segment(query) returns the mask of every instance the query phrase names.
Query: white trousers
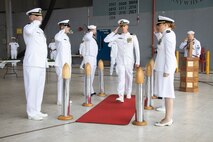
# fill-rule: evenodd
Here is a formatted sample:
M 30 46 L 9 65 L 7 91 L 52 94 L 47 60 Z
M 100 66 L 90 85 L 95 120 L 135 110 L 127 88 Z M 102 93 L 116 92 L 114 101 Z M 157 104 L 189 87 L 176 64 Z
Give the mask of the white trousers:
M 113 73 L 114 67 L 116 62 L 115 59 L 117 58 L 111 57 L 110 68 L 110 75 L 114 74 Z
M 46 76 L 46 68 L 36 67 L 27 67 L 25 66 L 23 67 L 24 79 L 25 92 L 27 104 L 26 108 L 28 116 L 34 116 L 41 112 L 41 106 L 43 98 L 44 89 Z
M 92 65 L 94 66 L 91 66 L 91 93 L 94 93 L 95 92 L 93 87 L 94 77 L 95 77 L 96 65 Z
M 91 88 L 90 86 L 91 93 L 94 93 L 95 92 L 93 86 L 94 78 L 95 78 L 96 64 L 97 64 L 96 57 L 86 56 L 84 58 L 84 62 L 86 66 L 86 63 L 89 63 L 91 67 Z
M 127 66 L 121 65 L 117 65 L 118 78 L 118 84 L 117 91 L 119 96 L 123 96 L 125 92 L 127 95 L 131 95 L 132 91 L 132 87 L 133 75 L 133 66 Z
M 58 104 L 62 104 L 63 92 L 63 82 L 62 71 L 62 67 L 56 67 L 55 70 L 56 68 L 56 73 L 58 77 L 57 88 L 57 102 Z
M 159 97 L 168 98 L 175 98 L 174 87 L 174 73 L 169 73 L 171 74 L 167 77 L 163 77 L 163 72 L 156 71 L 155 74 L 155 84 L 154 82 L 155 88 L 155 92 Z
M 11 50 L 11 59 L 17 59 L 17 50 Z
M 57 59 L 56 58 L 57 51 L 52 51 L 50 54 L 50 58 L 53 60 Z

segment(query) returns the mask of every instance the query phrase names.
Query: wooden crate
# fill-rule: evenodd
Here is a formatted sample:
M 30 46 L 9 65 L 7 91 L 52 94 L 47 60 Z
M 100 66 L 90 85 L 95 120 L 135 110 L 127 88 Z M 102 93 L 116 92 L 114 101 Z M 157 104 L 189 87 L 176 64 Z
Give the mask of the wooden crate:
M 189 92 L 198 92 L 198 82 L 199 78 L 198 74 L 199 68 L 199 58 L 193 58 L 187 57 L 184 57 L 182 58 L 181 59 L 180 77 L 180 91 Z

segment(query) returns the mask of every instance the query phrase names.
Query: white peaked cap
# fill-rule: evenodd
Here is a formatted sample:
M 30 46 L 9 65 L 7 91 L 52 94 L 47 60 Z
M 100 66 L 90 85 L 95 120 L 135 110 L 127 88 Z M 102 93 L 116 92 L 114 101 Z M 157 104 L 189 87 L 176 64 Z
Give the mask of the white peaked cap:
M 35 8 L 26 12 L 26 15 L 42 15 L 42 9 L 40 8 Z
M 172 22 L 172 23 L 176 22 L 172 19 L 168 17 L 160 16 L 158 16 L 158 22 L 156 23 L 162 23 L 165 22 L 163 23 L 167 22 Z
M 195 34 L 195 32 L 193 31 L 188 31 L 187 34 Z
M 69 22 L 69 20 L 64 20 L 59 22 L 58 21 L 58 25 L 63 24 L 68 24 Z
M 129 24 L 131 22 L 129 20 L 125 19 L 122 19 L 118 20 L 118 22 L 119 25 Z
M 95 25 L 89 25 L 88 28 L 89 30 L 93 30 L 97 28 L 96 27 Z

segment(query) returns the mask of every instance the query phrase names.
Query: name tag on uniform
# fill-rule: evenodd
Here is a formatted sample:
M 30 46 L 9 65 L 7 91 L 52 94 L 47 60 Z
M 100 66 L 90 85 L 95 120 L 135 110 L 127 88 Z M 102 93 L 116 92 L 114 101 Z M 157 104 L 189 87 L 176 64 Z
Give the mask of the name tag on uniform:
M 132 38 L 127 38 L 127 43 L 131 43 L 132 42 Z
M 63 39 L 66 40 L 68 39 Z

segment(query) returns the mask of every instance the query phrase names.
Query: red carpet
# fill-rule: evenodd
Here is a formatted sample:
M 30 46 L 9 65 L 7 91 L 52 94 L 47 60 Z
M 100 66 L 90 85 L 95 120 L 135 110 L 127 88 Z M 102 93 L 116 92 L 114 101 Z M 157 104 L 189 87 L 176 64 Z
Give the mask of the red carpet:
M 118 95 L 110 95 L 105 99 L 89 111 L 78 119 L 76 122 L 89 123 L 109 124 L 120 125 L 128 125 L 135 112 L 135 96 L 131 96 L 133 97 L 130 99 L 125 99 L 125 102 L 123 103 L 116 102 L 115 98 L 116 99 Z

